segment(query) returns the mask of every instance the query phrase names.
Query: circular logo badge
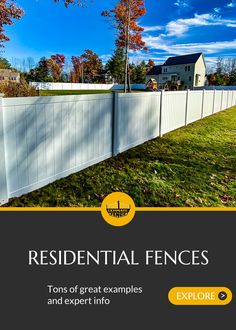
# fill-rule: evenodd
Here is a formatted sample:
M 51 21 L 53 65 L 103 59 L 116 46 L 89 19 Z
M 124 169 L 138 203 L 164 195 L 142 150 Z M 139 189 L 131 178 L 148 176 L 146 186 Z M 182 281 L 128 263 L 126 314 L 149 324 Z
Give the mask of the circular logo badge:
M 101 212 L 103 217 L 106 222 L 113 226 L 118 226 L 116 227 L 124 226 L 131 222 L 135 214 L 135 205 L 133 199 L 128 195 L 124 193 L 120 192 L 114 192 L 105 197 L 105 198 L 102 203 L 101 208 Z

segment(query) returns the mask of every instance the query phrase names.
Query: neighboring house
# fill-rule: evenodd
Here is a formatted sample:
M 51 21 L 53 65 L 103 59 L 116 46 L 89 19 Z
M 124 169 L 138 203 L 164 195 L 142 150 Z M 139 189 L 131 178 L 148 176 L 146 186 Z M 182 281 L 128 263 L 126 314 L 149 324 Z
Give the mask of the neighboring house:
M 193 89 L 193 87 L 197 87 L 204 86 L 205 84 L 206 67 L 203 53 L 198 53 L 194 54 L 172 57 L 168 58 L 164 64 L 155 66 L 149 71 L 146 77 L 146 83 L 152 78 L 156 80 L 160 89 L 179 90 Z
M 15 82 L 20 82 L 20 74 L 17 72 L 13 71 L 9 69 L 0 69 L 0 83 L 1 81 L 8 82 L 10 81 Z

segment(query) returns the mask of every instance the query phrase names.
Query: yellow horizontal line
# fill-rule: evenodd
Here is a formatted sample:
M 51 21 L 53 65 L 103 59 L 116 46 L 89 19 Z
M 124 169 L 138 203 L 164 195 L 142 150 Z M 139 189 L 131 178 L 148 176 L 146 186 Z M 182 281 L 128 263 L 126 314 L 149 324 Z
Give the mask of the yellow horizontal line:
M 59 211 L 66 212 L 76 212 L 87 211 L 91 212 L 92 211 L 99 212 L 101 211 L 101 207 L 0 207 L 0 212 L 7 212 L 11 211 L 16 212 L 36 211 L 40 211 L 59 212 Z M 236 212 L 236 206 L 235 208 L 231 207 L 224 207 L 226 208 L 218 207 L 164 207 L 136 207 L 136 211 L 143 211 L 148 212 L 152 211 L 159 212 L 167 212 L 165 211 L 174 212 L 184 211 L 191 212 L 216 211 L 225 212 L 232 211 Z
M 24 211 L 22 212 L 29 211 L 43 211 L 56 212 L 61 211 L 65 212 L 78 211 L 101 211 L 101 208 L 99 207 L 2 207 L 1 209 L 0 207 L 0 211 L 15 211 L 19 212 Z
M 236 211 L 236 208 L 232 207 L 224 207 L 226 208 L 218 207 L 138 207 L 137 206 L 136 211 L 143 211 L 147 212 L 152 211 L 157 211 L 161 212 L 170 211 L 172 212 L 181 211 L 200 212 L 203 211 Z

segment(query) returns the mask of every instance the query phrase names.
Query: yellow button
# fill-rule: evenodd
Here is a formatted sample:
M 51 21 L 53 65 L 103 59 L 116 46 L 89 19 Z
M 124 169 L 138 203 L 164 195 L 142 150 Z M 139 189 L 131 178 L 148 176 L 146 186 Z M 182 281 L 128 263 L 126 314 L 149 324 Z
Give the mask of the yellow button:
M 232 292 L 228 288 L 224 287 L 176 287 L 169 290 L 168 298 L 171 303 L 175 305 L 226 305 L 230 303 L 232 299 Z

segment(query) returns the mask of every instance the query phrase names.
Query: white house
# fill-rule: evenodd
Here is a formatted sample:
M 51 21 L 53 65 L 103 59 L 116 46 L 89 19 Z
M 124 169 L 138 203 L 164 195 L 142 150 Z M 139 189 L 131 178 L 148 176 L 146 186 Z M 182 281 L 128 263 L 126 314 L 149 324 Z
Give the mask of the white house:
M 192 89 L 193 87 L 197 87 L 204 86 L 205 83 L 206 67 L 203 53 L 197 53 L 195 54 L 191 54 L 173 57 L 169 57 L 163 65 L 158 65 L 153 67 L 148 73 L 146 77 L 146 82 L 153 78 L 157 81 L 159 88 L 163 89 L 168 85 L 169 89 L 176 90 L 181 90 Z
M 20 80 L 20 74 L 17 72 L 10 69 L 0 69 L 0 82 L 2 81 L 7 82 L 11 81 L 12 82 L 19 82 Z

